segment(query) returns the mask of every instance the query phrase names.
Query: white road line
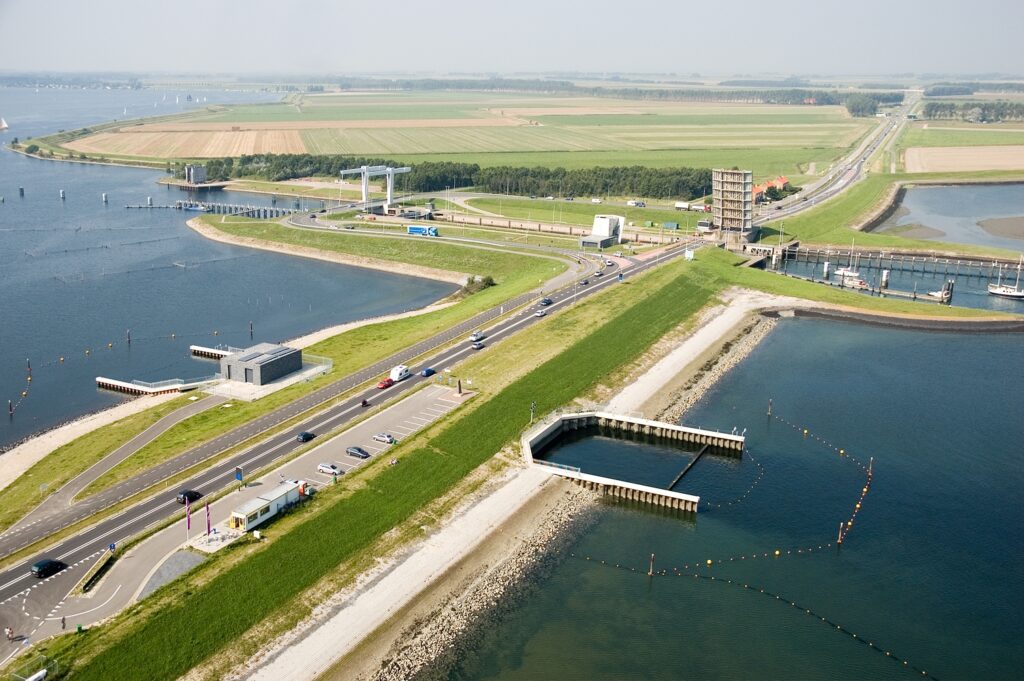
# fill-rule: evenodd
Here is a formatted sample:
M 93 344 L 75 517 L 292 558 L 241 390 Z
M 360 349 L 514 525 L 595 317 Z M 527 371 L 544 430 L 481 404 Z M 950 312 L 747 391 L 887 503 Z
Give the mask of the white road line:
M 64 616 L 73 618 L 88 614 L 97 610 L 105 606 L 114 598 L 121 588 L 122 585 L 119 584 L 109 598 L 101 604 L 89 610 Z M 46 618 L 50 620 L 56 620 L 60 618 Z

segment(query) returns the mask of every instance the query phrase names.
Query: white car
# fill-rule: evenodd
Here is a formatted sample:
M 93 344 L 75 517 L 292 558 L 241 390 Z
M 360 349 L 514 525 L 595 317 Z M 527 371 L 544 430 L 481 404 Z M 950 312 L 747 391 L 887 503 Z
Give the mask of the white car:
M 395 444 L 395 439 L 390 433 L 382 432 L 376 434 L 372 436 L 372 440 L 383 443 L 388 444 Z
M 345 472 L 338 466 L 331 463 L 320 463 L 317 467 L 317 472 L 329 475 L 341 475 Z
M 543 310 L 539 310 L 534 313 L 535 318 L 536 317 L 545 317 L 547 313 Z
M 603 263 L 607 266 L 613 266 L 614 264 L 613 260 L 607 259 Z
M 479 342 L 485 338 L 484 334 L 480 331 L 476 331 L 469 337 L 469 341 L 473 343 Z

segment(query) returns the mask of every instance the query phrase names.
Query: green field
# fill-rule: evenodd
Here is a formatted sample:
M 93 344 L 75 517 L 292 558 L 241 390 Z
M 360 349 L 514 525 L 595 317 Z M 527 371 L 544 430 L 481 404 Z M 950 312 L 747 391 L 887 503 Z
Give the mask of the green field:
M 623 215 L 627 221 L 642 227 L 645 221 L 656 222 L 656 228 L 666 222 L 677 222 L 681 230 L 694 229 L 698 220 L 707 219 L 710 214 L 650 207 L 640 208 L 606 204 L 594 204 L 584 198 L 570 202 L 559 199 L 554 200 L 510 198 L 509 199 L 468 199 L 467 204 L 474 208 L 502 215 L 508 217 L 591 227 L 594 215 L 603 214 Z
M 751 168 L 758 179 L 783 174 L 801 182 L 812 163 L 821 171 L 863 137 L 878 121 L 850 118 L 842 107 L 824 107 L 629 100 L 521 93 L 439 92 L 380 92 L 293 96 L 280 103 L 218 107 L 168 121 L 171 125 L 152 129 L 136 126 L 106 127 L 102 138 L 86 137 L 68 142 L 95 158 L 101 155 L 132 160 L 174 158 L 186 154 L 293 152 L 303 147 L 313 154 L 348 154 L 390 158 L 397 161 L 450 160 L 492 165 L 591 167 L 597 165 L 629 165 Z
M 927 129 L 920 123 L 910 126 L 903 135 L 901 142 L 902 148 L 925 147 L 997 146 L 1010 145 L 1024 145 L 1024 126 L 1017 124 L 966 125 L 943 121 L 929 122 Z

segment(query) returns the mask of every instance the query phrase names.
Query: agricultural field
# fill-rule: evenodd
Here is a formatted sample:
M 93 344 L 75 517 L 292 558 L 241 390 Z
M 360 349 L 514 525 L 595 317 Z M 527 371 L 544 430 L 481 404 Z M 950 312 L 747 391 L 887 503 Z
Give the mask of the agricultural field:
M 1015 122 L 984 124 L 955 121 L 930 121 L 915 123 L 908 127 L 900 140 L 903 166 L 908 173 L 940 172 L 961 172 L 1024 169 L 1024 123 Z
M 922 147 L 1004 146 L 1011 145 L 1024 145 L 1024 122 L 1009 123 L 976 124 L 947 121 L 930 121 L 911 124 L 903 135 L 902 144 L 905 148 Z
M 147 157 L 155 159 L 193 159 L 257 153 L 347 154 L 386 157 L 399 161 L 446 160 L 469 161 L 485 165 L 540 165 L 572 167 L 607 165 L 690 166 L 698 167 L 739 165 L 752 168 L 758 178 L 783 174 L 799 180 L 822 171 L 878 124 L 875 120 L 849 118 L 844 108 L 690 102 L 659 102 L 514 93 L 430 92 L 353 92 L 340 94 L 304 95 L 273 104 L 215 107 L 173 120 L 139 121 L 69 141 L 64 145 L 73 152 L 114 157 Z

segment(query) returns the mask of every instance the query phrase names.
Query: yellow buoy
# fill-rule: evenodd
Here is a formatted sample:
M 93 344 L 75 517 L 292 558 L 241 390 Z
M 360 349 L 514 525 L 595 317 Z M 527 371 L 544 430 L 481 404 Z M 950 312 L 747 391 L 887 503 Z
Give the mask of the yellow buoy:
M 775 556 L 779 556 L 780 554 L 780 550 L 776 549 L 774 554 Z
M 803 433 L 806 437 L 808 434 L 808 430 L 804 428 Z
M 713 561 L 710 559 L 707 560 L 707 564 L 708 566 L 712 565 Z

